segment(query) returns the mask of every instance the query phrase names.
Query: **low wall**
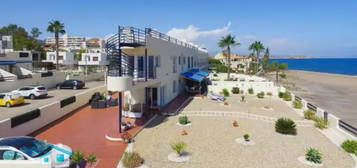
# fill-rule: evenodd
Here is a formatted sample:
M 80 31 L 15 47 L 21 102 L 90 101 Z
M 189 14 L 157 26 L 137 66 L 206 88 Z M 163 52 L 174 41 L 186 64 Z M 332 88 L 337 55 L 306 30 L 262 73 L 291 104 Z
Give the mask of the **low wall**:
M 22 136 L 27 135 L 47 125 L 56 120 L 77 109 L 88 103 L 91 96 L 94 92 L 102 92 L 106 91 L 106 86 L 98 86 L 100 87 L 90 89 L 86 91 L 67 98 L 60 101 L 56 101 L 52 103 L 38 108 L 41 114 L 37 117 L 34 117 L 33 119 L 26 117 L 25 118 L 23 123 L 16 126 L 15 127 L 13 123 L 16 117 L 10 118 L 0 121 L 0 137 L 13 136 Z M 28 109 L 31 110 L 33 109 Z
M 41 77 L 40 73 L 33 74 L 31 78 L 23 79 L 12 81 L 8 81 L 0 82 L 0 93 L 5 92 L 9 92 L 13 90 L 15 90 L 24 86 L 33 85 L 37 85 L 41 84 L 47 87 L 48 88 L 54 88 L 58 83 L 62 82 L 67 79 L 66 74 L 63 72 L 53 72 L 53 76 Z M 90 74 L 86 77 L 82 74 L 75 76 L 68 76 L 68 79 L 77 79 L 85 81 L 93 81 L 101 79 L 104 79 L 104 73 L 102 72 L 98 72 L 96 73 L 92 73 Z
M 264 93 L 270 92 L 274 95 L 278 95 L 279 89 L 278 91 L 278 87 L 275 86 L 273 82 L 253 82 L 245 81 L 247 82 L 235 81 L 212 81 L 212 85 L 210 85 L 208 86 L 208 90 L 214 92 L 214 93 L 218 93 L 222 92 L 222 90 L 226 88 L 227 89 L 230 91 L 231 91 L 233 87 L 238 87 L 239 89 L 244 91 L 244 93 L 248 93 L 248 89 L 251 88 L 253 88 L 254 92 L 254 94 L 256 94 L 260 92 L 266 92 Z

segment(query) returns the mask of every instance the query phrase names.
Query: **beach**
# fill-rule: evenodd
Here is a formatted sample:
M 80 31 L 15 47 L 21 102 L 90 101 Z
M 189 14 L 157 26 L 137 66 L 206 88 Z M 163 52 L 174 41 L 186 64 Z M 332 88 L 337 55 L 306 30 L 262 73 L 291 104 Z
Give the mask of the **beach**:
M 344 121 L 357 128 L 357 76 L 353 76 L 336 74 L 323 73 L 306 71 L 294 70 L 289 70 L 284 72 L 287 76 L 286 79 L 279 78 L 281 84 L 285 87 L 290 91 L 297 95 L 302 97 L 306 100 L 335 115 Z M 271 80 L 275 80 L 275 73 L 271 73 L 266 76 Z

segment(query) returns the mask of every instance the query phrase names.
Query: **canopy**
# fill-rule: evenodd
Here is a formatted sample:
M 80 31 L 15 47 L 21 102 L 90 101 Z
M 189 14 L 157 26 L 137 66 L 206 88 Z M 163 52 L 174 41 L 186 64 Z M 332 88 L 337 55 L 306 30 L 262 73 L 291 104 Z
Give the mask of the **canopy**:
M 2 69 L 0 69 L 0 77 L 4 79 L 4 80 L 11 81 L 15 80 L 17 77 L 17 76 Z
M 200 82 L 204 79 L 209 75 L 209 73 L 198 69 L 192 69 L 184 73 L 181 73 L 181 77 L 182 76 L 188 79 L 195 81 Z

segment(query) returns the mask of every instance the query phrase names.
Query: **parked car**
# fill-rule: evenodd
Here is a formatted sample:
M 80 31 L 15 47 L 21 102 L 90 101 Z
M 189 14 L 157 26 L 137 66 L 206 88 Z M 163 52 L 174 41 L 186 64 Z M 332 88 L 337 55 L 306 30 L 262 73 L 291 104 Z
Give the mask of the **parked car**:
M 17 93 L 0 93 L 0 106 L 3 106 L 10 107 L 24 103 L 24 98 L 21 94 Z
M 25 86 L 19 89 L 13 91 L 13 93 L 18 93 L 25 97 L 25 98 L 36 99 L 34 98 L 46 97 L 48 95 L 46 87 L 45 87 L 41 85 L 37 86 Z
M 85 82 L 84 82 L 80 80 L 67 80 L 61 83 L 58 83 L 56 86 L 57 89 L 68 88 L 75 89 L 73 90 L 77 89 L 80 89 L 85 87 Z
M 37 167 L 60 168 L 65 168 L 69 167 L 70 163 L 70 157 L 72 154 L 72 149 L 67 146 L 62 144 L 58 144 L 54 145 L 32 137 L 24 136 L 20 136 L 16 137 L 12 137 L 0 138 L 0 167 Z

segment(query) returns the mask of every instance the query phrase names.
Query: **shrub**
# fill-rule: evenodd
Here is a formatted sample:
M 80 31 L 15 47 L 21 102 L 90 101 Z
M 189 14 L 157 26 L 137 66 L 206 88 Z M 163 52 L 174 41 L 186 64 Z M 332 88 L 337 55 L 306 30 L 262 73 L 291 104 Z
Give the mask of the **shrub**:
M 286 74 L 284 73 L 282 73 L 278 75 L 280 76 L 280 77 L 285 79 L 286 78 Z
M 216 74 L 213 74 L 214 77 L 218 77 L 218 74 L 214 73 Z
M 328 121 L 321 117 L 314 117 L 313 119 L 315 122 L 315 127 L 319 128 L 320 129 L 324 129 L 328 128 Z
M 244 134 L 244 136 L 243 136 L 245 141 L 249 141 L 249 134 Z
M 265 96 L 264 92 L 261 92 L 257 94 L 257 97 L 261 99 L 264 98 L 264 94 Z
M 144 161 L 139 154 L 140 153 L 134 152 L 125 152 L 123 155 L 123 160 L 122 158 L 123 164 L 123 166 L 126 168 L 135 168 L 140 166 L 143 162 Z
M 357 157 L 357 140 L 348 140 L 344 141 L 341 145 L 341 146 L 345 151 L 349 153 L 354 153 Z
M 245 102 L 245 96 L 243 95 L 241 95 L 241 102 Z
M 240 90 L 238 87 L 233 87 L 231 92 L 234 94 L 239 94 Z
M 294 108 L 299 109 L 303 108 L 302 107 L 302 102 L 297 100 L 296 100 L 292 102 L 294 103 L 293 104 Z
M 304 111 L 304 118 L 309 120 L 313 120 L 315 117 L 315 112 L 311 110 L 308 110 Z
M 72 155 L 71 156 L 71 162 L 77 164 L 78 165 L 84 158 L 85 157 L 83 152 L 79 151 L 74 151 Z
M 244 90 L 240 90 L 240 94 L 244 94 Z
M 90 165 L 95 164 L 93 163 L 97 162 L 97 157 L 93 154 L 89 154 L 86 159 Z
M 249 94 L 254 94 L 254 92 L 253 88 L 249 88 L 248 91 Z
M 292 99 L 291 94 L 289 93 L 284 93 L 283 98 L 285 101 L 291 101 Z
M 223 95 L 225 96 L 223 97 L 228 97 L 229 95 L 228 88 L 227 90 L 226 88 L 222 90 Z
M 284 134 L 287 134 L 296 135 L 297 131 L 296 129 L 296 125 L 293 120 L 286 118 L 280 118 L 276 121 L 275 126 L 276 133 L 277 132 Z
M 171 147 L 174 152 L 178 155 L 181 156 L 185 150 L 187 145 L 183 142 L 176 142 L 178 143 L 171 144 Z
M 317 149 L 313 148 L 309 148 L 306 152 L 305 156 L 306 160 L 310 161 L 314 163 L 320 163 L 322 162 L 321 158 L 322 160 L 322 155 Z
M 283 97 L 285 93 L 283 92 L 279 92 L 279 98 L 283 98 Z
M 271 92 L 267 92 L 268 97 L 269 96 L 272 96 L 272 93 Z
M 178 119 L 180 124 L 183 125 L 185 125 L 189 123 L 188 117 L 186 116 L 180 116 Z

